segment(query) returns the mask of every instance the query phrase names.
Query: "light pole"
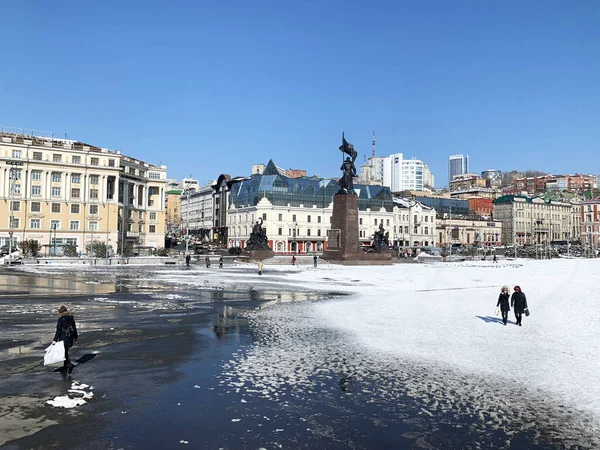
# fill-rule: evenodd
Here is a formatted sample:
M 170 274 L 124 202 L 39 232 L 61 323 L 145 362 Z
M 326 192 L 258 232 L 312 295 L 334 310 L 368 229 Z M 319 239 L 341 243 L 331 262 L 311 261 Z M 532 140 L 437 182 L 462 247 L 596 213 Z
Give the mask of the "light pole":
M 52 224 L 51 233 L 51 240 L 52 238 L 52 231 L 54 231 L 54 238 L 52 241 L 52 256 L 56 256 L 56 223 L 54 223 Z
M 13 232 L 14 224 L 14 202 L 15 186 L 15 182 L 17 179 L 17 173 L 15 168 L 11 168 L 9 173 L 10 185 L 10 193 L 11 197 L 10 206 L 9 236 L 9 247 L 8 264 L 10 265 L 12 262 L 12 247 L 14 231 Z M 21 166 L 24 165 L 20 162 L 15 161 L 11 161 L 7 163 L 12 166 Z
M 187 255 L 188 254 L 189 242 L 189 225 L 190 203 L 189 180 L 186 184 L 186 239 L 185 254 Z

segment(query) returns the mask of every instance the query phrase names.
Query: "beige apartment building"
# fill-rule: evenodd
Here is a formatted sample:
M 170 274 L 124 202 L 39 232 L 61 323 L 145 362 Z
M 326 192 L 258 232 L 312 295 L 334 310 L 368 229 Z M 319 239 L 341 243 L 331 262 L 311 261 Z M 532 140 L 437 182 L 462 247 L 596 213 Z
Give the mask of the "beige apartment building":
M 86 254 L 86 247 L 90 242 L 99 241 L 108 245 L 110 254 L 121 253 L 126 246 L 131 245 L 138 249 L 164 247 L 165 215 L 164 198 L 167 170 L 165 166 L 155 166 L 110 150 L 71 140 L 1 131 L 0 136 L 0 245 L 6 245 L 12 235 L 13 244 L 26 240 L 36 240 L 42 247 L 42 254 L 61 254 L 63 246 L 75 245 L 82 254 Z

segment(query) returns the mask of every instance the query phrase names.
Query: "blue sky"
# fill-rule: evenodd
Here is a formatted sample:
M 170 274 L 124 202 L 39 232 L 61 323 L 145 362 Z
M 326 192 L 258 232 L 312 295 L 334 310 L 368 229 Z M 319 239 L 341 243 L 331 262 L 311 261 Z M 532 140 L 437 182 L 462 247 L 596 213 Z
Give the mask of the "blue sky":
M 447 183 L 447 158 L 454 153 L 469 153 L 472 172 L 488 169 L 600 173 L 600 3 L 596 1 L 338 1 L 143 1 L 5 1 L 0 36 L 4 48 L 0 74 L 0 125 L 47 131 L 117 150 L 149 162 L 167 164 L 171 178 L 192 176 L 204 182 L 221 174 L 248 175 L 252 164 L 273 160 L 281 167 L 306 169 L 309 175 L 338 176 L 341 157 L 338 148 L 342 130 L 359 151 L 359 162 L 371 154 L 371 130 L 376 128 L 378 156 L 401 152 L 429 163 L 439 188 Z

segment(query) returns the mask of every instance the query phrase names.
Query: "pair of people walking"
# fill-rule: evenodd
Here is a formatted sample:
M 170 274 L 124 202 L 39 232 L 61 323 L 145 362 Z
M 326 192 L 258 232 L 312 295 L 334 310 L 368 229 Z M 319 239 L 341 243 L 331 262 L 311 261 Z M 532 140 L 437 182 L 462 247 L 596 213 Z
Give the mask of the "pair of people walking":
M 502 287 L 497 303 L 497 308 L 500 309 L 502 316 L 503 324 L 507 326 L 508 314 L 512 306 L 516 320 L 516 325 L 522 326 L 522 316 L 528 312 L 528 308 L 526 296 L 518 285 L 514 287 L 514 292 L 510 296 L 510 288 L 506 285 Z

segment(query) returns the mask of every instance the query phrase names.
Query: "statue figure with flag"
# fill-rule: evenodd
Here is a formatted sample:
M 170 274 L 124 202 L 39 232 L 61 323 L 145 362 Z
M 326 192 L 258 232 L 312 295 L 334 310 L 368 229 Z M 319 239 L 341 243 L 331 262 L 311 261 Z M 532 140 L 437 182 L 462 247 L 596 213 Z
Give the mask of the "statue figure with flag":
M 356 169 L 354 163 L 357 157 L 357 153 L 353 145 L 346 141 L 344 132 L 342 135 L 342 144 L 338 149 L 348 156 L 344 159 L 340 169 L 343 173 L 342 177 L 338 181 L 340 189 L 336 194 L 344 194 L 353 193 L 353 178 L 357 176 Z

